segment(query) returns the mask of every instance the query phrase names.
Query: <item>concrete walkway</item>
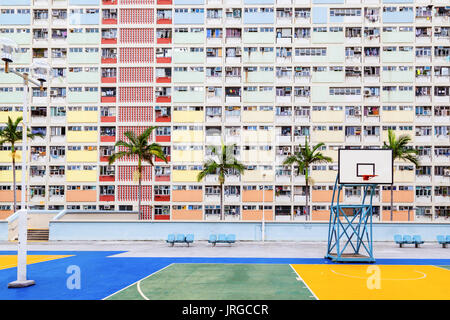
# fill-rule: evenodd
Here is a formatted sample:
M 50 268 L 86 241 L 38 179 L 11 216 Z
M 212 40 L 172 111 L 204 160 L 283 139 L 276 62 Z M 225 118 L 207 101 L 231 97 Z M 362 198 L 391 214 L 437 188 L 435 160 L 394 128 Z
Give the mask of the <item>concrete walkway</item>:
M 51 241 L 47 242 L 29 242 L 28 250 L 33 251 L 127 251 L 114 256 L 119 257 L 250 257 L 273 258 L 323 258 L 326 252 L 326 242 L 321 242 L 238 242 L 231 246 L 222 243 L 213 247 L 205 241 L 197 241 L 189 247 L 183 244 L 177 244 L 173 248 L 161 241 Z M 412 245 L 408 245 L 402 248 L 392 242 L 375 242 L 374 247 L 374 258 L 413 259 L 450 259 L 450 248 L 443 248 L 435 242 L 426 243 L 417 248 Z M 0 251 L 17 250 L 17 243 L 0 242 Z

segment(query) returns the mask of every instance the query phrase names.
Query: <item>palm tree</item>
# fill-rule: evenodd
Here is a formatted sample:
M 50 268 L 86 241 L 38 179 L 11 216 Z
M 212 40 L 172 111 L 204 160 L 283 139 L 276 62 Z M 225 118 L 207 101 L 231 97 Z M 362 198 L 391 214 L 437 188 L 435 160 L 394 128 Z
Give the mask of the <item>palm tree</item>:
M 137 136 L 131 131 L 124 132 L 124 136 L 128 138 L 129 142 L 119 140 L 115 143 L 115 147 L 124 147 L 125 151 L 114 152 L 109 158 L 109 165 L 113 164 L 119 158 L 137 156 L 138 158 L 138 181 L 139 185 L 138 190 L 138 216 L 141 220 L 141 211 L 142 177 L 142 161 L 148 162 L 153 167 L 153 158 L 156 157 L 161 159 L 167 163 L 168 161 L 161 146 L 157 143 L 149 143 L 149 139 L 156 126 L 153 126 L 146 129 L 141 135 Z
M 305 145 L 303 148 L 300 144 L 298 149 L 300 150 L 289 156 L 284 160 L 283 165 L 288 165 L 297 164 L 297 169 L 296 176 L 300 175 L 303 173 L 305 174 L 306 190 L 306 207 L 307 219 L 309 216 L 309 208 L 308 204 L 309 190 L 309 183 L 310 179 L 309 174 L 309 169 L 310 165 L 317 163 L 332 162 L 331 158 L 323 155 L 318 149 L 325 145 L 323 142 L 319 143 L 311 148 L 308 143 L 306 136 L 305 139 Z
M 16 167 L 15 162 L 17 157 L 15 144 L 22 140 L 22 130 L 18 130 L 18 127 L 23 118 L 19 117 L 13 122 L 9 116 L 6 127 L 0 130 L 0 145 L 7 143 L 11 144 L 11 154 L 13 173 L 14 207 L 14 212 L 18 211 L 17 210 L 16 187 Z M 33 139 L 38 136 L 39 137 L 43 137 L 43 135 L 39 133 L 33 134 L 30 131 L 27 127 L 27 138 Z M 22 157 L 26 156 L 26 150 L 22 150 Z M 26 179 L 26 177 L 22 177 L 22 179 Z M 22 192 L 26 192 L 23 189 Z
M 218 174 L 218 179 L 220 186 L 220 211 L 221 209 L 220 219 L 223 220 L 224 218 L 223 201 L 222 195 L 223 185 L 225 181 L 225 177 L 227 170 L 231 169 L 236 170 L 241 174 L 245 171 L 245 166 L 238 161 L 234 156 L 233 151 L 236 145 L 224 145 L 222 142 L 221 152 L 219 152 L 218 148 L 214 146 L 210 146 L 212 154 L 218 156 L 218 163 L 213 159 L 207 160 L 203 165 L 203 169 L 197 176 L 197 181 L 199 182 L 209 175 L 213 175 Z
M 384 142 L 383 149 L 391 149 L 393 154 L 393 158 L 394 162 L 397 159 L 412 162 L 417 168 L 419 165 L 419 161 L 417 157 L 418 151 L 413 148 L 408 148 L 407 145 L 411 141 L 411 137 L 408 135 L 400 135 L 397 140 L 393 130 L 388 129 L 388 141 Z M 391 194 L 391 208 L 390 206 L 391 222 L 393 219 L 393 184 L 391 184 L 390 192 Z

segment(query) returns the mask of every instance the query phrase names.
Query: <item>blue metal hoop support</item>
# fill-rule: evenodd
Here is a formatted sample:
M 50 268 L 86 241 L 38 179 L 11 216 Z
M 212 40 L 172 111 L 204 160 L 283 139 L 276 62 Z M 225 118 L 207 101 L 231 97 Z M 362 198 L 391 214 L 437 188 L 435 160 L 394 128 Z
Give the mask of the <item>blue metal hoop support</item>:
M 377 184 L 339 184 L 339 176 L 337 175 L 333 191 L 330 209 L 330 215 L 328 232 L 327 253 L 325 257 L 335 262 L 375 262 L 373 255 L 372 215 L 372 200 Z M 363 186 L 363 195 L 361 204 L 354 204 L 344 205 L 340 203 L 340 197 L 345 186 Z

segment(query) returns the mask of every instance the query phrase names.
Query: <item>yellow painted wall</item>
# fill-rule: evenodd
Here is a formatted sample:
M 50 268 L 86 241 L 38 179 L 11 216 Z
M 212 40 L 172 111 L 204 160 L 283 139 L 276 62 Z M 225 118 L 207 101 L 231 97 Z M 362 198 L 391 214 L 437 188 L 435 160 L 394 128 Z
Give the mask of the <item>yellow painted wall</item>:
M 175 182 L 197 182 L 197 176 L 200 171 L 201 170 L 173 170 L 172 175 L 172 181 Z
M 204 121 L 204 111 L 174 111 L 173 113 L 172 120 L 173 122 L 184 123 L 203 123 Z
M 407 182 L 411 183 L 414 182 L 415 178 L 415 170 L 405 170 L 399 171 L 401 170 L 395 170 L 394 173 L 394 182 L 398 183 L 399 182 Z
M 345 134 L 344 130 L 338 131 L 328 131 L 330 130 L 322 131 L 313 130 L 311 134 L 311 138 L 313 142 L 326 142 L 324 143 L 331 142 L 344 142 L 345 140 Z
M 174 150 L 172 151 L 171 160 L 173 162 L 203 162 L 203 150 L 195 150 L 191 151 L 187 150 Z
M 11 163 L 12 160 L 11 155 L 11 151 L 7 150 L 4 150 L 0 151 L 0 163 Z M 16 162 L 20 162 L 22 159 L 22 152 L 20 151 L 16 151 Z
M 0 173 L 0 182 L 5 182 L 12 183 L 13 181 L 13 170 L 1 170 Z M 16 170 L 16 182 L 21 182 L 22 173 L 21 170 Z
M 193 131 L 189 130 L 183 131 L 178 130 L 172 132 L 172 141 L 175 142 L 203 142 L 204 138 L 204 132 L 203 130 L 199 131 Z
M 345 112 L 342 110 L 333 110 L 329 111 L 311 111 L 311 118 L 312 122 L 318 123 L 325 122 L 330 123 L 337 122 L 341 123 L 344 122 Z
M 248 142 L 272 142 L 273 140 L 273 130 L 260 130 L 256 131 L 246 130 L 242 130 L 241 140 L 243 143 Z
M 241 116 L 241 121 L 244 122 L 273 122 L 274 120 L 274 112 L 272 111 L 242 111 Z
M 67 111 L 67 122 L 70 123 L 94 123 L 98 122 L 98 111 Z
M 253 163 L 251 162 L 264 162 L 273 161 L 274 159 L 274 152 L 272 151 L 252 150 L 243 150 L 241 156 L 241 161 Z
M 338 160 L 338 151 L 336 150 L 323 150 L 325 151 L 320 151 L 324 156 L 331 157 L 333 160 L 333 162 L 337 162 Z
M 97 162 L 98 157 L 98 153 L 97 150 L 89 151 L 84 150 L 76 151 L 69 150 L 68 152 L 67 150 L 67 162 Z
M 337 171 L 329 170 L 311 170 L 311 176 L 315 183 L 320 182 L 334 182 L 336 178 Z
M 384 111 L 384 109 L 381 113 L 381 122 L 396 122 L 394 123 L 401 122 L 413 122 L 414 120 L 415 115 L 413 110 L 409 111 Z
M 264 181 L 269 182 L 273 181 L 273 171 L 253 170 L 249 171 L 244 171 L 244 173 L 242 176 L 242 181 L 245 182 L 259 182 Z M 263 180 L 263 173 L 267 173 L 266 174 L 265 180 Z
M 7 123 L 8 119 L 8 117 L 11 117 L 12 121 L 14 121 L 19 117 L 23 116 L 23 114 L 22 112 L 14 111 L 9 112 L 9 111 L 7 112 L 0 112 L 0 123 Z
M 96 182 L 98 174 L 97 170 L 67 170 L 66 173 L 66 181 L 69 182 Z
M 68 131 L 67 134 L 67 142 L 75 142 L 84 143 L 97 142 L 98 140 L 98 131 Z

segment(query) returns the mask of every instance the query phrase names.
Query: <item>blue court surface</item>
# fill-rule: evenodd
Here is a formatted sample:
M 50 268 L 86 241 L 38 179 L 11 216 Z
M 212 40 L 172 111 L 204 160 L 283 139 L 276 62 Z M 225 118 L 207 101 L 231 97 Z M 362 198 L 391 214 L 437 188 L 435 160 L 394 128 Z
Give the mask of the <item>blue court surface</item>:
M 68 257 L 57 257 L 52 260 L 33 263 L 28 265 L 28 278 L 36 281 L 36 285 L 27 288 L 15 289 L 8 289 L 7 284 L 16 279 L 17 271 L 16 267 L 0 266 L 0 300 L 26 300 L 30 299 L 45 300 L 101 300 L 174 263 L 195 264 L 207 263 L 212 264 L 282 264 L 310 265 L 315 264 L 331 264 L 330 260 L 318 258 L 199 258 L 175 257 L 171 258 L 145 257 L 111 257 L 124 251 L 29 251 L 29 255 L 47 255 L 51 256 L 64 255 L 72 255 Z M 385 265 L 425 265 L 450 266 L 450 259 L 378 259 L 376 264 Z M 79 271 L 80 289 L 74 288 L 70 289 L 67 284 L 71 278 L 74 267 Z M 16 251 L 0 251 L 0 258 L 15 255 Z

